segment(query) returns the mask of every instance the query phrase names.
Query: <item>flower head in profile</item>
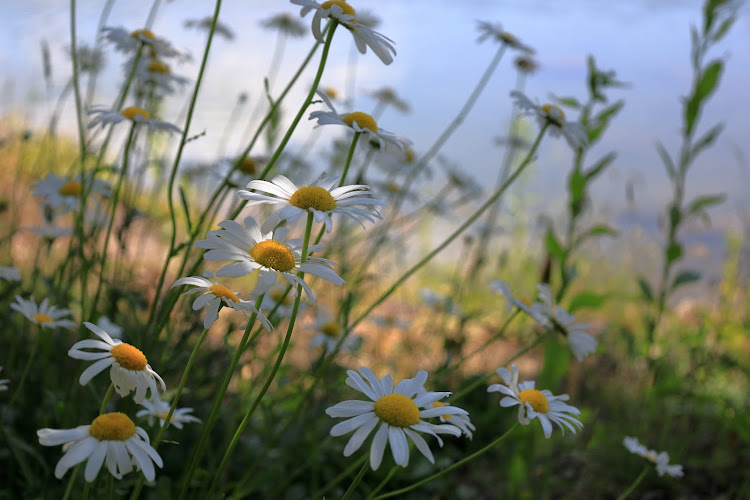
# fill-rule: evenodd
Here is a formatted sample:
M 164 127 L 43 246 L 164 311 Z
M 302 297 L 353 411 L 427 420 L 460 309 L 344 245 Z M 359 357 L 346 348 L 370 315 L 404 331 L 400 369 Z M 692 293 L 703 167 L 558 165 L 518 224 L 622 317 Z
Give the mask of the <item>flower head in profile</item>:
M 389 86 L 384 86 L 370 93 L 368 93 L 382 105 L 388 105 L 392 106 L 397 110 L 403 113 L 407 113 L 411 110 L 409 104 L 398 95 L 395 89 Z
M 364 228 L 363 220 L 371 222 L 382 218 L 376 208 L 385 206 L 384 203 L 372 197 L 374 193 L 365 185 L 351 185 L 338 187 L 338 177 L 325 177 L 325 172 L 312 184 L 298 187 L 283 175 L 277 175 L 271 181 L 255 180 L 248 183 L 245 190 L 238 190 L 237 196 L 249 202 L 248 206 L 263 204 L 282 205 L 268 217 L 261 228 L 262 232 L 269 232 L 283 221 L 293 224 L 306 213 L 312 213 L 316 222 L 324 222 L 327 233 L 332 230 L 331 214 L 340 214 L 357 222 Z
M 477 40 L 478 43 L 481 43 L 488 39 L 491 39 L 508 47 L 526 52 L 535 52 L 532 48 L 520 42 L 516 36 L 502 29 L 502 26 L 498 23 L 493 23 L 485 21 L 477 21 L 478 25 L 477 27 L 480 32 L 480 36 Z
M 362 338 L 351 334 L 346 335 L 346 331 L 337 320 L 332 318 L 328 311 L 323 308 L 318 308 L 316 320 L 314 326 L 315 335 L 311 339 L 309 346 L 313 348 L 323 345 L 327 353 L 333 352 L 341 340 L 340 350 L 344 351 L 353 352 L 357 350 L 361 344 Z
M 366 395 L 371 401 L 352 400 L 341 402 L 327 409 L 325 413 L 334 418 L 348 418 L 332 427 L 331 436 L 341 436 L 354 431 L 344 450 L 344 456 L 349 456 L 359 449 L 375 427 L 379 426 L 374 436 L 370 450 L 370 466 L 375 471 L 381 464 L 386 445 L 389 444 L 395 463 L 405 468 L 409 461 L 409 438 L 416 447 L 430 462 L 434 464 L 434 458 L 428 444 L 419 433 L 425 433 L 436 437 L 441 447 L 443 442 L 437 434 L 450 434 L 457 437 L 461 435 L 461 428 L 451 424 L 432 424 L 423 419 L 451 415 L 468 415 L 466 411 L 455 406 L 432 407 L 433 403 L 442 399 L 450 394 L 449 392 L 429 392 L 423 389 L 428 376 L 427 371 L 419 371 L 415 378 L 402 380 L 394 388 L 392 376 L 388 373 L 379 380 L 369 368 L 363 366 L 357 371 L 349 370 L 346 384 Z
M 218 317 L 219 310 L 222 305 L 243 313 L 247 317 L 255 313 L 257 318 L 269 332 L 273 328 L 268 319 L 249 302 L 241 300 L 239 294 L 218 283 L 215 275 L 208 270 L 203 277 L 194 276 L 181 278 L 175 281 L 172 287 L 187 285 L 192 285 L 196 287 L 183 293 L 183 295 L 200 294 L 193 303 L 192 308 L 196 311 L 206 306 L 206 315 L 204 319 L 204 328 L 209 329 Z
M 55 429 L 45 428 L 37 431 L 40 445 L 53 446 L 63 445 L 64 454 L 55 467 L 55 476 L 60 480 L 69 469 L 85 461 L 84 477 L 87 482 L 93 482 L 105 462 L 108 470 L 116 479 L 120 479 L 135 468 L 140 469 L 148 481 L 153 481 L 155 477 L 154 463 L 161 468 L 163 464 L 161 457 L 150 444 L 148 435 L 141 427 L 136 427 L 130 418 L 121 412 L 103 414 L 94 419 L 90 425 L 85 425 L 70 429 Z
M 488 388 L 488 392 L 500 392 L 506 396 L 500 400 L 500 406 L 504 407 L 519 406 L 518 420 L 521 425 L 528 425 L 535 417 L 540 421 L 546 438 L 550 437 L 553 429 L 552 424 L 556 424 L 564 433 L 566 426 L 571 432 L 576 433 L 576 428 L 580 429 L 584 425 L 572 415 L 580 415 L 580 410 L 565 403 L 570 398 L 567 394 L 556 396 L 547 390 L 540 391 L 535 388 L 535 381 L 529 381 L 518 383 L 519 374 L 516 365 L 512 365 L 512 373 L 504 367 L 498 368 L 497 372 L 503 380 L 504 384 L 493 384 Z
M 296 38 L 302 37 L 306 32 L 305 25 L 296 17 L 288 13 L 280 13 L 274 15 L 267 19 L 261 21 L 261 25 L 265 28 L 275 30 L 285 35 Z
M 41 198 L 41 202 L 44 207 L 49 207 L 53 212 L 62 213 L 66 213 L 70 211 L 77 211 L 80 204 L 82 191 L 84 188 L 81 175 L 69 177 L 60 177 L 53 173 L 49 173 L 45 178 L 38 181 L 33 185 L 33 193 L 35 197 Z M 90 178 L 86 180 L 86 189 L 89 189 L 89 199 L 93 199 L 93 196 L 100 197 L 107 197 L 111 195 L 110 185 L 102 180 Z
M 93 106 L 88 112 L 92 117 L 87 127 L 92 128 L 98 125 L 114 125 L 124 121 L 129 121 L 137 125 L 145 125 L 154 130 L 161 130 L 176 133 L 180 133 L 183 131 L 174 125 L 155 118 L 151 118 L 150 114 L 142 108 L 131 106 L 118 111 L 111 110 L 103 106 Z
M 158 96 L 168 95 L 174 93 L 176 89 L 184 87 L 189 81 L 187 78 L 174 74 L 169 64 L 158 58 L 147 57 L 143 57 L 138 61 L 134 76 L 141 85 L 147 85 L 156 92 Z M 130 65 L 126 63 L 126 71 L 130 71 Z
M 163 38 L 156 36 L 150 29 L 139 29 L 132 31 L 127 30 L 121 27 L 104 27 L 102 30 L 102 37 L 107 41 L 113 44 L 116 50 L 125 53 L 132 53 L 143 47 L 149 48 L 149 53 L 152 57 L 167 58 L 175 58 L 185 61 L 190 59 L 189 54 L 182 50 L 175 48 L 170 42 Z
M 681 477 L 684 475 L 683 470 L 683 466 L 678 464 L 669 464 L 670 458 L 668 453 L 664 451 L 658 453 L 654 450 L 646 448 L 643 444 L 640 443 L 636 437 L 624 437 L 623 444 L 627 450 L 634 454 L 638 455 L 645 458 L 654 464 L 657 472 L 660 477 L 666 474 L 672 477 Z
M 393 62 L 396 51 L 391 40 L 362 23 L 358 22 L 354 8 L 343 0 L 329 0 L 320 4 L 314 0 L 291 0 L 292 4 L 303 6 L 299 15 L 304 16 L 313 9 L 315 13 L 312 22 L 312 33 L 318 42 L 324 43 L 323 34 L 321 28 L 321 20 L 327 18 L 332 18 L 345 27 L 352 34 L 359 53 L 365 54 L 368 47 L 387 65 Z
M 454 425 L 460 429 L 464 435 L 470 439 L 473 437 L 473 432 L 477 428 L 472 424 L 468 414 L 446 414 L 448 413 L 439 416 L 440 422 Z M 429 408 L 440 408 L 452 405 L 445 401 L 435 401 L 427 406 Z M 422 388 L 417 395 L 422 395 L 427 392 L 426 389 Z
M 16 281 L 21 281 L 21 276 L 19 271 L 17 268 L 10 266 L 0 266 L 0 279 L 11 282 Z
M 148 423 L 153 426 L 156 419 L 158 419 L 160 428 L 163 425 L 171 407 L 171 404 L 159 398 L 144 399 L 140 404 L 145 408 L 140 410 L 136 414 L 136 418 L 148 417 Z M 182 429 L 184 423 L 195 422 L 200 422 L 201 420 L 193 415 L 191 415 L 193 408 L 176 408 L 170 419 L 170 425 L 174 425 L 177 429 Z
M 313 304 L 314 297 L 309 287 L 297 273 L 301 272 L 319 277 L 340 286 L 345 282 L 331 269 L 334 263 L 330 260 L 308 254 L 322 250 L 321 245 L 309 245 L 307 260 L 302 263 L 301 255 L 303 244 L 302 239 L 286 239 L 290 231 L 288 227 L 277 228 L 274 232 L 263 232 L 253 217 L 246 217 L 244 221 L 244 225 L 232 220 L 226 220 L 219 223 L 221 229 L 208 232 L 207 239 L 196 242 L 196 247 L 209 250 L 204 254 L 204 259 L 215 261 L 238 261 L 227 265 L 218 270 L 216 275 L 222 277 L 242 277 L 257 270 L 259 274 L 258 283 L 252 295 L 258 296 L 268 291 L 276 281 L 277 273 L 293 285 L 300 285 Z
M 191 19 L 184 21 L 184 26 L 188 28 L 195 28 L 209 33 L 214 22 L 214 18 L 211 16 L 207 16 L 200 19 Z M 225 24 L 218 20 L 215 22 L 214 32 L 217 34 L 222 36 L 226 39 L 232 41 L 235 36 L 233 31 Z
M 0 391 L 6 391 L 8 388 L 8 384 L 9 386 L 10 379 L 0 379 Z M 1 373 L 3 368 L 1 365 L 0 367 L 0 371 Z
M 556 137 L 563 135 L 572 148 L 582 148 L 588 143 L 588 135 L 582 125 L 576 122 L 566 121 L 566 117 L 564 112 L 559 106 L 552 104 L 548 104 L 540 105 L 536 104 L 522 93 L 518 91 L 512 91 L 511 94 L 515 101 L 515 105 L 528 114 L 534 115 L 539 123 L 540 127 L 548 125 L 548 130 L 551 136 Z
M 383 129 L 379 127 L 375 119 L 370 115 L 366 113 L 358 111 L 344 114 L 339 114 L 326 93 L 318 90 L 317 93 L 330 109 L 330 111 L 314 111 L 310 113 L 309 119 L 316 119 L 318 125 L 340 125 L 348 127 L 358 133 L 364 134 L 371 141 L 376 141 L 382 150 L 387 149 L 388 146 L 394 146 L 402 151 L 413 143 L 408 139 Z
M 15 297 L 16 302 L 10 304 L 11 309 L 23 314 L 28 320 L 42 328 L 62 328 L 71 329 L 75 327 L 76 323 L 69 319 L 63 319 L 64 317 L 73 314 L 69 309 L 58 308 L 49 304 L 49 299 L 45 298 L 38 306 L 32 296 L 29 300 L 25 300 L 19 296 Z
M 157 385 L 157 379 L 163 393 L 166 389 L 163 379 L 150 366 L 145 355 L 137 348 L 118 339 L 114 339 L 106 332 L 97 326 L 89 322 L 84 322 L 85 326 L 102 340 L 88 339 L 77 342 L 68 352 L 69 356 L 75 359 L 96 361 L 83 371 L 79 379 L 80 385 L 85 385 L 95 376 L 110 366 L 110 378 L 117 393 L 121 396 L 126 396 L 135 389 L 134 401 L 139 404 L 146 398 L 146 392 L 150 390 L 151 397 L 157 397 L 158 392 Z

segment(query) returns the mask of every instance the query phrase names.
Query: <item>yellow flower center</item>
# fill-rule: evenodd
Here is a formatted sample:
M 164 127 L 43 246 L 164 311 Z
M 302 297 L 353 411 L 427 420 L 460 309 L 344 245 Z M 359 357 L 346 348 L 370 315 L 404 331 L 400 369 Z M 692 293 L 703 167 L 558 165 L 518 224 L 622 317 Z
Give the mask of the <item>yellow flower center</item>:
M 45 323 L 52 322 L 53 320 L 49 315 L 37 313 L 36 315 L 35 313 L 35 320 L 38 325 L 41 325 Z
M 373 117 L 366 113 L 357 111 L 351 113 L 347 115 L 341 120 L 351 127 L 353 127 L 353 123 L 357 123 L 358 126 L 362 129 L 369 129 L 373 133 L 378 133 L 378 127 L 376 122 Z
M 101 441 L 125 441 L 131 437 L 136 433 L 135 425 L 129 417 L 123 413 L 117 412 L 102 414 L 94 420 L 91 425 L 89 431 L 91 436 Z
M 550 104 L 546 104 L 541 107 L 544 112 L 547 116 L 550 119 L 558 125 L 562 124 L 565 120 L 565 114 L 563 110 L 559 107 L 555 105 Z
M 532 304 L 528 298 L 521 296 L 517 298 L 520 301 L 528 307 L 531 307 L 532 305 Z
M 505 31 L 503 31 L 498 35 L 499 39 L 508 45 L 515 46 L 519 44 L 517 37 L 510 33 Z
M 375 414 L 383 421 L 395 427 L 407 427 L 417 424 L 420 420 L 419 409 L 412 399 L 401 394 L 394 393 L 383 396 L 375 402 L 374 409 Z
M 218 285 L 213 285 L 208 288 L 210 292 L 217 297 L 222 298 L 228 299 L 235 303 L 239 302 L 239 299 L 237 295 L 226 287 L 216 284 Z
M 153 32 L 147 29 L 140 29 L 133 31 L 131 34 L 132 37 L 137 38 L 141 36 L 145 37 L 151 40 L 155 40 L 157 38 L 156 37 Z
M 290 198 L 289 203 L 298 208 L 305 210 L 312 209 L 324 212 L 331 211 L 336 207 L 336 203 L 329 191 L 319 186 L 305 186 L 298 189 Z
M 146 119 L 150 119 L 150 114 L 142 108 L 134 107 L 127 107 L 121 111 L 121 115 L 122 115 L 131 120 L 133 120 L 138 115 L 139 115 Z
M 322 9 L 330 9 L 334 4 L 342 8 L 343 14 L 348 15 L 352 15 L 352 16 L 356 15 L 355 10 L 348 4 L 342 0 L 329 0 L 322 3 L 321 6 Z M 351 22 L 356 22 L 356 19 L 352 19 Z
M 329 86 L 323 89 L 326 95 L 333 99 L 337 99 L 339 95 L 339 93 L 337 89 Z
M 63 196 L 80 196 L 82 187 L 80 183 L 72 180 L 69 180 L 61 186 L 59 190 L 59 194 Z
M 547 398 L 539 391 L 535 389 L 527 389 L 519 392 L 519 398 L 522 403 L 529 403 L 534 410 L 539 413 L 548 413 L 549 409 L 549 404 Z
M 332 338 L 338 338 L 340 331 L 339 323 L 331 321 L 324 324 L 320 327 L 320 331 L 325 335 Z
M 149 72 L 157 73 L 165 75 L 170 74 L 170 69 L 168 65 L 158 60 L 154 60 L 146 67 Z
M 168 415 L 168 412 L 166 411 L 162 413 L 160 417 L 161 420 L 166 420 Z M 174 420 L 174 413 L 170 419 L 170 422 Z
M 238 167 L 240 171 L 244 173 L 250 175 L 255 175 L 257 168 L 256 162 L 251 158 L 246 156 L 242 158 Z
M 415 162 L 416 158 L 416 153 L 414 149 L 410 147 L 407 147 L 405 151 L 405 159 L 407 163 L 411 164 Z
M 446 405 L 438 401 L 437 401 L 433 403 L 433 407 L 445 407 Z M 442 418 L 449 420 L 451 417 L 450 413 L 445 415 L 443 415 Z
M 125 343 L 120 343 L 112 347 L 111 351 L 111 355 L 119 365 L 128 370 L 135 371 L 142 371 L 147 365 L 147 359 L 144 354 L 140 350 L 129 344 Z
M 277 271 L 284 272 L 291 270 L 295 267 L 295 261 L 294 256 L 289 247 L 282 243 L 274 240 L 264 240 L 255 245 L 249 253 L 255 261 L 263 266 Z

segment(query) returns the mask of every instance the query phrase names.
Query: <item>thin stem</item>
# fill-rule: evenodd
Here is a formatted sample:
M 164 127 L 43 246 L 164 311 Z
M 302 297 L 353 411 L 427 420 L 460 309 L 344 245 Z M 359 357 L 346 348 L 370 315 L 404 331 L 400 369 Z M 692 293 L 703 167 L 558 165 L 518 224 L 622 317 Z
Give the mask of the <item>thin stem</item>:
M 365 461 L 357 475 L 354 479 L 342 498 L 342 500 L 348 500 L 353 493 L 354 492 L 364 476 L 369 466 L 369 461 Z
M 643 470 L 639 476 L 635 480 L 618 498 L 618 500 L 623 500 L 627 498 L 635 489 L 642 481 L 645 477 L 650 467 L 648 466 L 643 469 Z
M 107 393 L 106 393 L 101 406 L 100 408 L 99 415 L 101 415 L 105 413 L 108 404 L 114 391 L 114 384 L 110 383 Z
M 342 187 L 345 181 L 353 156 L 358 140 L 361 135 L 361 132 L 357 132 L 355 131 L 347 156 L 343 172 L 339 183 L 339 187 Z
M 75 479 L 79 470 L 81 466 L 77 465 L 72 472 L 70 477 L 62 500 L 68 500 L 72 491 L 73 486 L 75 482 Z
M 386 476 L 381 482 L 368 496 L 365 500 L 371 500 L 390 480 L 394 476 L 397 471 L 399 467 L 394 465 L 390 470 Z

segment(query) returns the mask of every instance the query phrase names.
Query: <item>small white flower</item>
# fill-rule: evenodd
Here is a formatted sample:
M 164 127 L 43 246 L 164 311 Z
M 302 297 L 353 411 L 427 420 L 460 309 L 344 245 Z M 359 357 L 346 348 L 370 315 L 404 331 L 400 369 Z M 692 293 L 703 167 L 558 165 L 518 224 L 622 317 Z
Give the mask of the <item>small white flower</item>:
M 8 388 L 8 384 L 9 386 L 10 379 L 0 379 L 0 391 L 6 391 Z M 3 368 L 1 365 L 0 368 L 0 372 L 1 372 Z
M 312 338 L 309 345 L 311 349 L 323 345 L 327 353 L 333 352 L 345 332 L 342 328 L 339 322 L 332 318 L 328 312 L 322 308 L 319 308 L 314 326 L 315 334 Z M 341 343 L 340 350 L 344 351 L 353 352 L 357 350 L 361 344 L 361 338 L 350 333 Z
M 139 60 L 135 73 L 135 77 L 140 84 L 152 86 L 154 90 L 158 91 L 158 95 L 165 95 L 172 94 L 177 88 L 181 88 L 188 84 L 189 79 L 173 74 L 169 65 L 158 58 L 144 57 Z M 129 72 L 135 60 L 131 60 L 125 63 L 126 72 Z
M 321 27 L 321 21 L 325 18 L 333 18 L 346 28 L 352 35 L 360 53 L 365 54 L 368 46 L 381 60 L 386 65 L 391 64 L 396 53 L 392 40 L 357 21 L 355 10 L 343 0 L 329 0 L 319 4 L 314 0 L 291 0 L 292 4 L 303 6 L 299 14 L 303 17 L 312 10 L 316 10 L 312 22 L 312 33 L 318 42 L 324 43 Z
M 79 378 L 80 385 L 85 385 L 95 376 L 111 366 L 110 377 L 116 391 L 121 396 L 126 396 L 135 389 L 134 402 L 139 403 L 145 399 L 148 389 L 153 397 L 157 397 L 158 392 L 156 381 L 160 384 L 162 392 L 166 390 L 163 379 L 150 366 L 145 355 L 137 348 L 118 339 L 114 339 L 106 332 L 92 323 L 84 322 L 84 325 L 103 340 L 88 339 L 80 341 L 73 345 L 68 353 L 72 358 L 86 360 L 97 360 L 84 371 Z M 83 349 L 95 349 L 103 352 L 91 352 Z
M 550 438 L 553 429 L 552 423 L 556 424 L 564 433 L 565 427 L 576 434 L 576 426 L 579 430 L 584 425 L 572 415 L 580 415 L 580 410 L 565 403 L 570 398 L 567 394 L 555 396 L 548 390 L 540 391 L 534 388 L 536 382 L 528 381 L 518 384 L 518 370 L 516 365 L 512 365 L 512 373 L 504 367 L 498 368 L 497 372 L 506 384 L 494 384 L 488 387 L 488 392 L 501 392 L 507 396 L 500 400 L 501 407 L 519 406 L 518 420 L 521 425 L 528 425 L 532 419 L 537 418 L 542 425 L 545 437 Z
M 264 221 L 261 231 L 270 232 L 283 221 L 293 224 L 308 212 L 313 213 L 315 222 L 324 222 L 327 233 L 332 230 L 331 214 L 341 214 L 357 222 L 364 228 L 363 220 L 371 222 L 382 218 L 377 211 L 377 207 L 385 207 L 384 203 L 371 197 L 374 193 L 365 185 L 352 185 L 337 187 L 338 177 L 325 177 L 325 172 L 316 181 L 309 185 L 298 187 L 283 175 L 277 175 L 271 181 L 255 180 L 248 183 L 245 190 L 239 190 L 236 196 L 249 202 L 248 206 L 263 204 L 282 205 Z
M 468 415 L 465 410 L 452 406 L 433 408 L 429 407 L 435 402 L 449 395 L 449 392 L 428 392 L 418 395 L 428 377 L 427 371 L 419 371 L 415 378 L 403 380 L 394 387 L 391 374 L 383 376 L 380 381 L 368 367 L 359 367 L 359 373 L 349 369 L 346 384 L 366 395 L 372 401 L 348 400 L 327 409 L 325 413 L 334 418 L 349 418 L 335 425 L 330 432 L 332 436 L 340 436 L 355 431 L 344 448 L 344 456 L 350 456 L 361 447 L 364 441 L 376 427 L 380 425 L 373 439 L 370 451 L 370 465 L 374 471 L 380 466 L 386 446 L 389 443 L 395 463 L 406 468 L 409 460 L 409 444 L 407 438 L 411 439 L 419 451 L 433 464 L 434 458 L 428 444 L 418 433 L 422 432 L 435 436 L 442 447 L 442 441 L 437 434 L 449 434 L 459 437 L 462 431 L 457 426 L 450 424 L 432 424 L 422 419 L 450 415 Z
M 666 474 L 672 477 L 682 477 L 684 474 L 682 465 L 675 464 L 671 465 L 669 463 L 670 458 L 668 453 L 664 451 L 658 453 L 654 450 L 649 449 L 640 443 L 636 437 L 625 437 L 622 444 L 632 453 L 636 454 L 645 458 L 655 464 L 656 470 L 659 476 Z
M 148 416 L 148 423 L 153 426 L 156 419 L 159 419 L 159 426 L 163 426 L 172 404 L 160 399 L 152 399 L 145 400 L 140 403 L 145 409 L 139 410 L 136 414 L 137 418 Z M 171 417 L 170 421 L 170 425 L 174 425 L 178 429 L 182 429 L 184 423 L 195 422 L 199 422 L 202 420 L 189 413 L 193 413 L 193 408 L 176 408 Z
M 193 19 L 184 21 L 184 26 L 190 28 L 194 27 L 203 31 L 210 32 L 211 27 L 214 23 L 214 18 L 211 16 L 207 16 L 201 19 Z M 214 32 L 222 36 L 228 40 L 233 40 L 235 35 L 228 25 L 223 23 L 217 19 L 214 28 Z
M 187 61 L 190 57 L 188 53 L 174 47 L 167 40 L 157 36 L 148 29 L 140 29 L 133 31 L 129 31 L 121 27 L 104 27 L 102 30 L 102 37 L 106 40 L 114 44 L 116 50 L 126 53 L 131 53 L 145 46 L 151 49 L 153 56 L 161 58 L 176 58 L 180 60 Z
M 530 47 L 521 43 L 513 34 L 503 30 L 501 24 L 497 23 L 492 23 L 484 21 L 477 21 L 478 25 L 477 27 L 480 32 L 480 36 L 477 40 L 477 42 L 481 43 L 490 38 L 511 48 L 521 50 L 527 52 L 533 52 L 534 50 Z
M 182 133 L 182 130 L 174 125 L 155 118 L 151 118 L 149 113 L 141 108 L 131 106 L 125 108 L 121 111 L 117 111 L 111 110 L 104 106 L 93 106 L 87 113 L 93 116 L 89 123 L 88 127 L 92 128 L 98 125 L 114 125 L 124 121 L 130 121 L 137 125 L 145 125 L 154 130 L 160 130 L 177 133 Z
M 19 271 L 17 268 L 10 266 L 0 266 L 0 279 L 8 281 L 21 281 L 21 276 Z
M 294 295 L 294 290 L 292 287 L 287 294 L 286 292 L 288 285 L 280 283 L 273 285 L 265 294 L 261 306 L 262 309 L 270 312 L 275 308 L 274 317 L 279 318 L 286 318 L 290 316 L 293 309 Z M 307 307 L 307 302 L 300 301 L 298 312 Z
M 73 312 L 68 309 L 58 308 L 49 304 L 49 299 L 45 298 L 38 306 L 32 296 L 29 301 L 25 300 L 19 296 L 15 296 L 16 302 L 10 305 L 11 309 L 21 313 L 28 319 L 42 328 L 62 328 L 71 329 L 75 327 L 76 323 L 68 319 L 61 319 L 65 316 L 70 316 Z
M 94 419 L 90 425 L 79 426 L 73 429 L 55 429 L 45 428 L 37 431 L 40 444 L 44 446 L 53 446 L 62 445 L 65 453 L 56 465 L 55 476 L 60 480 L 69 469 L 85 461 L 84 477 L 87 482 L 93 482 L 105 462 L 110 474 L 117 479 L 132 471 L 134 466 L 142 471 L 147 481 L 153 481 L 155 477 L 154 463 L 161 468 L 163 464 L 161 457 L 150 444 L 148 435 L 141 427 L 136 427 L 130 418 L 122 413 L 117 412 L 104 414 Z
M 472 439 L 473 433 L 477 428 L 472 424 L 468 414 L 444 414 L 439 416 L 440 421 L 443 423 L 452 424 L 458 427 L 467 438 Z M 429 408 L 440 408 L 450 406 L 450 403 L 446 402 L 435 401 L 427 406 Z M 419 390 L 419 395 L 426 393 L 426 389 Z
M 113 338 L 121 338 L 123 333 L 123 328 L 120 326 L 114 323 L 106 316 L 101 316 L 96 324 L 99 328 L 105 331 Z
M 551 136 L 556 137 L 563 135 L 571 147 L 576 148 L 582 148 L 588 143 L 588 135 L 582 125 L 576 122 L 566 121 L 564 111 L 558 106 L 551 104 L 537 105 L 522 93 L 518 91 L 512 91 L 510 95 L 515 99 L 516 106 L 530 114 L 535 115 L 539 123 L 540 127 L 549 124 L 548 130 Z
M 71 178 L 60 177 L 53 173 L 49 173 L 45 178 L 38 181 L 33 185 L 33 196 L 42 198 L 42 205 L 48 207 L 55 212 L 64 213 L 71 211 L 77 211 L 81 200 L 81 192 L 83 188 L 80 174 Z M 91 195 L 107 197 L 111 195 L 109 183 L 96 179 L 93 180 L 93 185 L 88 186 L 92 180 L 86 179 L 87 189 L 90 189 L 89 196 L 92 199 Z
M 219 284 L 212 272 L 206 271 L 204 277 L 192 276 L 178 279 L 172 286 L 192 285 L 196 287 L 183 293 L 185 295 L 200 293 L 193 303 L 192 308 L 196 311 L 206 306 L 206 315 L 204 319 L 204 328 L 209 329 L 218 317 L 219 308 L 222 304 L 242 313 L 246 318 L 254 313 L 257 318 L 269 332 L 273 328 L 268 319 L 249 302 L 240 299 L 240 294 L 236 294 L 225 286 Z

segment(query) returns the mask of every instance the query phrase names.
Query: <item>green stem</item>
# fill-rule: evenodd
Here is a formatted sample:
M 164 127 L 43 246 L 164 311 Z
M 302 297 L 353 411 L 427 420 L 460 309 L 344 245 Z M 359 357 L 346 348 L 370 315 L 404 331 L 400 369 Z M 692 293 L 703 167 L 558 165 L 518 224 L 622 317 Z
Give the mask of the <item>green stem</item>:
M 346 477 L 350 475 L 359 464 L 362 463 L 366 466 L 369 462 L 368 459 L 368 455 L 364 454 L 358 460 L 354 462 L 350 465 L 330 482 L 327 485 L 313 493 L 310 498 L 326 498 L 322 495 L 325 493 L 331 488 L 337 484 Z
M 114 391 L 114 384 L 110 383 L 107 393 L 105 395 L 104 399 L 100 408 L 99 415 L 103 415 Z
M 378 485 L 368 496 L 365 500 L 371 500 L 390 480 L 394 476 L 397 471 L 399 467 L 397 466 L 393 466 L 388 473 L 384 479 Z
M 40 325 L 37 334 L 33 344 L 31 352 L 28 358 L 20 379 L 11 398 L 5 408 L 2 419 L 0 422 L 0 427 L 4 426 L 6 420 L 14 403 L 21 392 L 41 342 L 42 328 Z
M 369 461 L 365 461 L 359 471 L 357 475 L 354 479 L 342 498 L 342 500 L 348 500 L 353 493 L 354 492 L 364 476 L 369 466 Z
M 635 489 L 642 481 L 645 477 L 650 467 L 648 466 L 643 469 L 643 470 L 639 476 L 635 480 L 618 498 L 618 500 L 625 500 Z
M 361 132 L 355 132 L 348 152 L 343 172 L 339 183 L 339 187 L 342 187 L 345 181 L 353 156 L 358 140 L 361 135 Z
M 72 491 L 76 476 L 81 466 L 77 465 L 74 469 L 70 477 L 62 500 L 68 500 Z

